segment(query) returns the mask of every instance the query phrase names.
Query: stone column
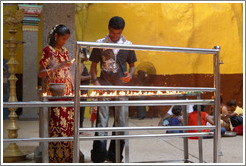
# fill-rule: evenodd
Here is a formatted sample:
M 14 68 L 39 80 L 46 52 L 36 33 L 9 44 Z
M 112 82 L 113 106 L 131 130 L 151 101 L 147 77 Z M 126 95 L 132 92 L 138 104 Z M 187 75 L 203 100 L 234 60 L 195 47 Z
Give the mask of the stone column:
M 71 60 L 76 57 L 75 56 L 76 37 L 75 36 L 75 4 L 73 3 L 54 3 L 56 4 L 50 3 L 43 4 L 42 17 L 42 21 L 43 41 L 43 45 L 44 47 L 48 45 L 47 40 L 48 34 L 53 27 L 57 24 L 63 24 L 67 26 L 70 30 L 71 33 L 69 38 L 64 47 L 66 47 L 68 51 L 70 60 Z M 74 63 L 70 68 L 73 79 L 74 78 L 74 74 L 75 68 Z
M 57 3 L 55 4 L 49 3 L 45 3 L 43 4 L 42 15 L 42 28 L 43 34 L 43 47 L 45 47 L 48 45 L 47 40 L 48 34 L 53 27 L 57 24 L 63 24 L 67 26 L 70 30 L 71 34 L 69 39 L 64 47 L 68 49 L 69 54 L 69 58 L 72 60 L 75 56 L 75 45 L 76 41 L 75 34 L 75 4 L 61 4 Z M 40 143 L 40 146 L 34 151 L 35 157 L 34 157 L 36 162 L 45 162 L 46 158 L 42 157 L 46 155 L 42 154 L 42 147 Z M 74 79 L 74 73 L 75 67 L 73 64 L 70 69 L 73 77 Z M 42 128 L 45 131 L 45 127 L 41 124 L 46 125 L 41 122 L 40 123 L 40 129 Z M 40 137 L 43 137 L 45 132 L 42 133 L 40 132 Z
M 38 17 L 40 14 L 42 9 L 42 5 L 41 5 L 40 5 L 18 4 L 19 8 L 24 9 L 25 13 L 24 18 L 22 21 L 23 25 L 23 75 L 23 101 L 38 101 L 39 99 L 37 86 L 38 88 L 38 67 L 37 69 L 38 63 L 38 24 L 40 20 Z M 39 108 L 23 108 L 23 112 L 21 116 L 20 115 L 20 119 L 24 119 L 29 120 L 38 119 L 38 114 Z

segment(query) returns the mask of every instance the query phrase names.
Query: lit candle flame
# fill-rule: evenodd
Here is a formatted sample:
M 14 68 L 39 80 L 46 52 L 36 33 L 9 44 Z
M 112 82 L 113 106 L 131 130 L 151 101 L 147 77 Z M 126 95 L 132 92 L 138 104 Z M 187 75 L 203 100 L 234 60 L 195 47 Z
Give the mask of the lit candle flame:
M 88 97 L 88 95 L 86 94 L 82 94 L 83 97 Z
M 159 95 L 163 95 L 163 92 L 159 91 L 158 90 L 156 94 Z
M 107 96 L 108 95 L 106 91 L 102 96 Z
M 152 92 L 148 92 L 148 95 L 154 95 L 154 93 Z
M 126 92 L 122 91 L 121 92 L 120 90 L 119 95 L 124 96 L 126 95 Z
M 42 96 L 47 96 L 47 92 L 46 92 L 42 94 L 44 95 Z
M 141 90 L 139 91 L 116 91 L 116 90 L 112 92 L 108 92 L 100 93 L 96 91 L 92 91 L 89 95 L 85 94 L 81 95 L 85 97 L 91 96 L 89 97 L 102 96 L 111 96 L 109 97 L 116 96 L 140 96 L 144 95 L 145 96 L 162 95 L 180 94 L 184 94 L 184 92 L 182 91 L 166 91 L 164 92 L 159 90 L 156 92 L 142 92 Z M 70 95 L 72 95 L 71 93 Z
M 111 95 L 113 96 L 117 96 L 117 91 L 113 91 L 115 92 Z
M 96 91 L 91 91 L 93 92 L 89 95 L 93 97 L 94 96 L 96 96 Z
M 75 60 L 75 59 L 74 57 L 71 61 L 72 64 Z

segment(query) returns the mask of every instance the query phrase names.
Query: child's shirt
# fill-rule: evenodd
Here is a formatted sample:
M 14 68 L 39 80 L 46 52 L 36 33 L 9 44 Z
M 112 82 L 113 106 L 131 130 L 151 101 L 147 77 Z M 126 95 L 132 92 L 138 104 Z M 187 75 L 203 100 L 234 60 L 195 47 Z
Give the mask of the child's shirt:
M 181 126 L 182 125 L 180 119 L 179 121 L 180 116 L 175 116 L 177 117 L 169 117 L 166 122 L 166 126 Z M 167 130 L 167 133 L 183 133 L 183 131 L 181 130 Z M 167 123 L 168 120 L 168 125 Z
M 177 117 L 170 117 L 169 122 L 169 126 L 180 126 L 181 124 L 180 119 L 179 121 L 180 116 L 175 116 Z
M 242 116 L 243 114 L 243 109 L 238 106 L 237 106 L 234 112 L 238 115 L 236 116 Z

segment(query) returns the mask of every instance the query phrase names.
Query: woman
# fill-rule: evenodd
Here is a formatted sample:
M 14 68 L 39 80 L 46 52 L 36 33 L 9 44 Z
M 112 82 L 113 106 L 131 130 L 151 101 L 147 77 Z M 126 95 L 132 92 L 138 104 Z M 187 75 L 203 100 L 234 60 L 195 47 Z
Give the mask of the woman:
M 65 95 L 72 93 L 73 88 L 71 79 L 70 68 L 68 68 L 72 65 L 72 61 L 69 61 L 69 58 L 67 49 L 63 47 L 70 35 L 70 30 L 64 25 L 56 25 L 50 32 L 48 38 L 48 46 L 43 49 L 43 55 L 40 61 L 39 77 L 46 78 L 46 83 L 44 88 L 49 94 L 49 83 L 65 83 L 66 87 L 65 91 Z M 73 136 L 74 128 L 74 111 L 73 107 L 51 107 L 49 110 L 50 115 L 49 126 L 49 137 L 66 137 Z M 68 162 L 70 163 L 73 162 L 73 142 L 69 141 L 62 142 L 49 142 L 49 161 L 53 163 Z M 56 99 L 57 102 L 62 99 Z
M 198 124 L 198 107 L 199 106 L 195 105 L 193 107 L 193 112 L 188 114 L 188 126 L 197 126 Z M 207 122 L 211 124 L 212 125 L 214 125 L 214 122 L 210 116 L 205 111 L 206 106 L 205 105 L 201 105 L 200 107 L 201 113 L 201 124 L 202 126 L 206 126 Z M 224 127 L 221 127 L 221 135 L 224 135 L 226 130 L 225 129 Z M 205 129 L 203 130 L 201 131 L 203 132 L 214 132 L 214 130 Z M 197 132 L 199 131 L 197 130 L 188 130 L 188 132 L 192 133 Z M 198 139 L 198 137 L 189 137 L 189 139 Z M 209 138 L 209 136 L 204 136 L 206 137 L 202 137 L 205 138 Z

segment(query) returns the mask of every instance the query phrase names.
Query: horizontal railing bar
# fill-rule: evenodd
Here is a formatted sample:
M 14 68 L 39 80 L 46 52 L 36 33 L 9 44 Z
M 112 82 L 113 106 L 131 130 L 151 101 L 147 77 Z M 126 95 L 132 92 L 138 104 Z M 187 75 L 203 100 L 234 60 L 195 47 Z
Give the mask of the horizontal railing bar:
M 174 97 L 182 97 L 193 96 L 197 96 L 198 93 L 188 93 L 190 94 L 186 93 L 188 94 L 172 94 L 156 95 L 130 95 L 126 96 L 122 95 L 112 96 L 90 96 L 84 97 L 86 96 L 80 96 L 80 99 L 102 98 L 115 98 L 115 99 L 123 97 L 131 99 L 147 97 L 149 98 L 150 97 L 161 97 L 165 98 Z M 75 97 L 73 96 L 53 96 L 47 95 L 49 96 L 42 96 L 42 98 L 51 99 L 72 99 Z
M 197 130 L 202 129 L 200 130 L 209 129 L 211 130 L 216 128 L 216 126 L 153 126 L 148 126 L 146 127 L 106 127 L 88 128 L 79 128 L 79 131 L 82 132 L 98 132 L 115 131 L 130 131 L 147 130 Z
M 212 105 L 214 102 L 214 100 L 210 100 L 212 99 L 208 100 L 146 100 L 126 101 L 81 101 L 80 104 L 81 108 L 83 106 L 157 106 L 176 105 L 195 105 L 193 104 L 200 105 Z M 8 107 L 23 107 L 21 108 L 28 107 L 62 107 L 60 106 L 69 107 L 73 107 L 74 105 L 74 101 L 51 101 L 47 102 L 37 101 L 32 101 L 30 102 L 3 102 L 3 106 L 4 108 Z
M 79 137 L 80 140 L 103 140 L 110 139 L 117 140 L 121 139 L 140 138 L 159 137 L 193 137 L 206 136 L 213 135 L 213 133 L 211 132 L 204 132 L 202 133 L 184 133 L 166 134 L 160 134 L 142 135 L 125 135 L 107 136 L 93 136 Z M 72 141 L 75 139 L 72 137 L 52 137 L 48 138 L 23 138 L 7 139 L 3 139 L 3 142 L 11 143 L 14 142 L 49 142 L 68 141 Z
M 132 163 L 165 163 L 176 162 L 174 163 L 179 162 L 184 162 L 184 159 L 178 159 L 180 160 L 176 159 L 178 160 L 168 160 L 154 161 L 145 161 L 131 162 Z
M 190 53 L 209 54 L 215 54 L 219 52 L 221 50 L 217 49 L 211 49 L 195 48 L 177 47 L 162 46 L 146 45 L 131 45 L 119 44 L 109 43 L 105 43 L 89 42 L 77 41 L 77 45 L 80 45 L 80 47 L 100 48 L 114 49 L 133 50 L 138 50 L 153 51 L 157 51 L 176 52 Z
M 74 137 L 51 137 L 47 138 L 23 138 L 7 139 L 3 139 L 3 142 L 11 143 L 14 142 L 53 142 L 68 141 L 73 141 L 74 139 Z
M 159 91 L 163 90 L 176 91 L 200 91 L 209 92 L 213 92 L 217 89 L 213 88 L 201 87 L 163 87 L 145 86 L 104 86 L 102 85 L 98 86 L 84 85 L 80 85 L 80 90 L 125 90 L 140 91 L 138 90 L 145 91 L 145 90 L 152 91 Z

